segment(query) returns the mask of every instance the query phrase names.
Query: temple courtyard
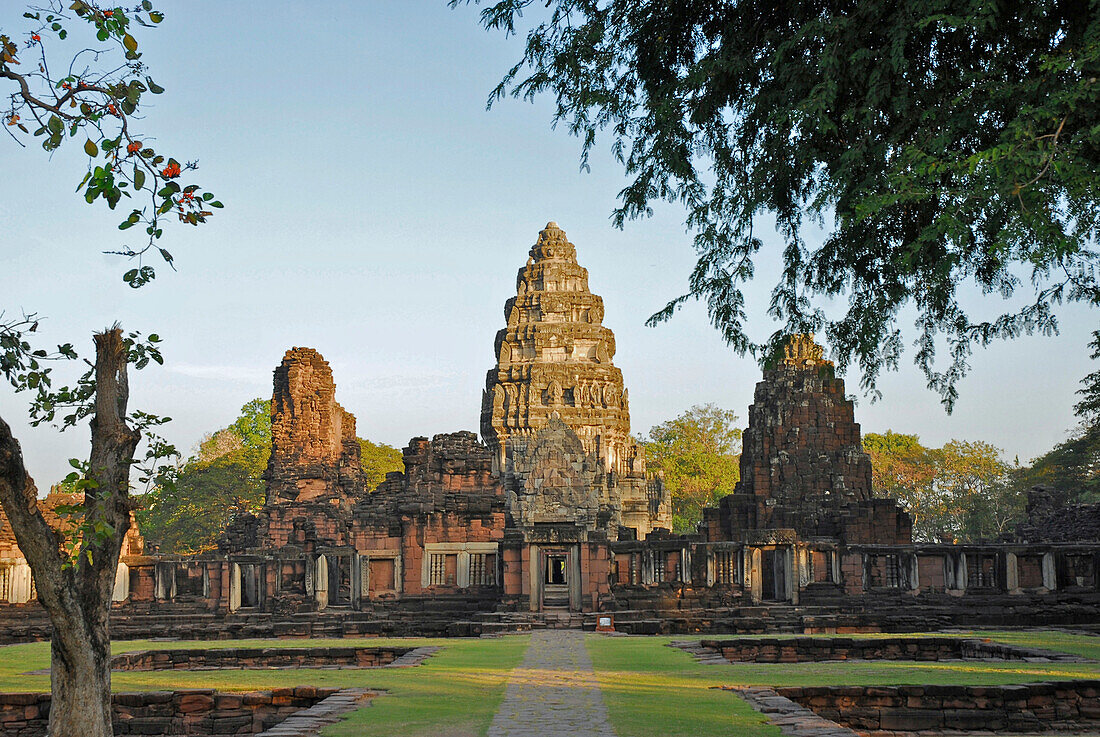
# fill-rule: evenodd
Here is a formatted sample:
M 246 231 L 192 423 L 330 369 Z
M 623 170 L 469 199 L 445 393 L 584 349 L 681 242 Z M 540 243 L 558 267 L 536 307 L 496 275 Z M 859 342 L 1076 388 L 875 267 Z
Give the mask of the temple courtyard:
M 316 349 L 292 346 L 273 371 L 270 446 L 263 505 L 233 515 L 213 548 L 191 555 L 158 550 L 131 524 L 114 577 L 110 620 L 115 735 L 407 735 L 500 737 L 734 735 L 807 737 L 1100 734 L 1100 503 L 1066 504 L 1042 486 L 1030 490 L 1025 524 L 994 541 L 923 541 L 913 536 L 913 517 L 898 500 L 873 494 L 872 468 L 845 384 L 812 335 L 794 334 L 763 368 L 748 414 L 737 481 L 692 531 L 673 531 L 670 493 L 661 473 L 647 469 L 645 447 L 631 434 L 628 394 L 602 304 L 564 231 L 551 221 L 537 235 L 506 304 L 481 398 L 481 429 L 413 437 L 402 451 L 402 468 L 375 484 L 363 471 L 354 415 L 337 402 L 334 369 Z M 29 563 L 0 515 L 0 736 L 39 737 L 48 733 L 52 623 L 38 600 Z M 81 499 L 58 492 L 37 501 L 45 515 Z
M 165 734 L 202 719 L 213 734 L 253 734 L 269 710 L 284 706 L 269 735 L 544 735 L 801 735 L 817 737 L 863 734 L 1100 734 L 1100 638 L 1068 630 L 985 631 L 926 634 L 807 637 L 744 636 L 715 640 L 684 636 L 627 636 L 549 629 L 520 634 L 477 638 L 369 638 L 328 640 L 120 641 L 113 644 L 118 734 Z M 38 642 L 0 648 L 0 718 L 5 734 L 33 733 L 41 707 L 38 694 L 49 691 L 49 644 Z M 966 641 L 971 651 L 944 650 L 946 640 Z M 357 663 L 346 659 L 349 652 L 383 657 Z M 947 722 L 927 723 L 930 714 L 946 715 Z M 832 721 L 827 709 L 839 706 L 843 714 Z

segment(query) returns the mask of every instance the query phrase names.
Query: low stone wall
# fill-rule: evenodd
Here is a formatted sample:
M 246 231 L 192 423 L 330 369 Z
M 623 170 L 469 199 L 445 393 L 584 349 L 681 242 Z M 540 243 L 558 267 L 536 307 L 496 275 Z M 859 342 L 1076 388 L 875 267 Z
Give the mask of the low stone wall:
M 113 725 L 115 735 L 250 735 L 262 732 L 282 722 L 298 711 L 308 708 L 340 690 L 331 688 L 297 687 L 245 693 L 223 693 L 208 689 L 192 689 L 162 692 L 116 693 L 112 697 L 115 714 Z M 0 734 L 4 737 L 44 737 L 47 733 L 51 696 L 47 693 L 0 693 Z
M 152 650 L 127 652 L 114 656 L 111 663 L 112 670 L 136 671 L 222 669 L 309 668 L 343 667 L 354 668 L 382 667 L 391 664 L 415 649 L 410 647 L 326 647 L 322 648 L 225 648 Z
M 776 693 L 810 709 L 820 716 L 861 732 L 914 732 L 951 730 L 993 732 L 1036 732 L 1093 729 L 1100 724 L 1100 680 L 1090 680 L 995 686 L 947 686 L 941 685 L 878 687 L 796 687 L 775 689 Z
M 919 637 L 866 638 L 856 639 L 841 637 L 793 637 L 789 638 L 745 638 L 716 640 L 704 639 L 699 643 L 702 648 L 713 652 L 732 662 L 786 663 L 849 660 L 889 660 L 928 661 L 970 659 L 995 660 L 1026 660 L 1041 659 L 1075 661 L 1081 659 L 1065 654 L 1020 647 L 971 638 Z

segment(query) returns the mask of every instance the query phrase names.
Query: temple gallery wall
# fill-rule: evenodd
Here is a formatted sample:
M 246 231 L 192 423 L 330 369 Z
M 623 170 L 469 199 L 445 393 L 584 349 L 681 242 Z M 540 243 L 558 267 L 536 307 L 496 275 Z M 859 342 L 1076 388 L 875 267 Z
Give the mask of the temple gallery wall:
M 588 289 L 588 271 L 577 263 L 576 249 L 556 223 L 546 224 L 517 275 L 515 294 L 507 299 L 482 397 L 480 434 L 461 432 L 413 438 L 403 451 L 404 471 L 390 474 L 377 488 L 368 488 L 360 470 L 355 417 L 337 403 L 337 380 L 321 354 L 308 347 L 290 348 L 274 371 L 271 454 L 263 510 L 233 519 L 216 551 L 188 557 L 145 555 L 140 533 L 131 529 L 118 570 L 112 630 L 116 637 L 168 634 L 179 637 L 348 635 L 415 633 L 471 634 L 549 623 L 592 626 L 604 617 L 624 631 L 827 632 L 921 629 L 950 625 L 1086 623 L 1100 621 L 1100 542 L 1095 533 L 1100 507 L 1052 515 L 1038 493 L 1026 539 L 987 545 L 916 544 L 910 518 L 897 502 L 871 495 L 871 465 L 842 382 L 811 336 L 791 336 L 782 357 L 764 371 L 748 413 L 739 483 L 690 535 L 671 535 L 670 496 L 631 436 L 628 389 L 615 362 L 615 337 L 603 322 L 603 300 Z M 0 522 L 0 620 L 4 641 L 48 637 L 49 621 L 35 602 L 33 579 L 4 518 Z M 67 500 L 52 495 L 41 502 L 47 510 Z

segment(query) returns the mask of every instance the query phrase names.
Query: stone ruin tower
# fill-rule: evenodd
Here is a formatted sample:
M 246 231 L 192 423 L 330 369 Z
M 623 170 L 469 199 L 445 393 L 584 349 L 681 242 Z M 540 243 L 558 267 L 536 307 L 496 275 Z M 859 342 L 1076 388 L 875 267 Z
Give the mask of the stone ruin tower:
M 849 542 L 910 543 L 911 521 L 894 500 L 872 498 L 872 466 L 862 447 L 860 427 L 854 420 L 854 403 L 846 397 L 843 380 L 835 376 L 833 363 L 823 358 L 824 351 L 809 334 L 789 337 L 782 357 L 764 371 L 763 381 L 756 385 L 753 405 L 749 408 L 749 425 L 744 434 L 739 481 L 733 493 L 719 501 L 721 537 L 727 539 L 755 539 L 764 534 L 794 533 L 799 539 L 836 538 Z
M 330 366 L 315 349 L 296 347 L 287 351 L 274 373 L 272 408 L 272 450 L 266 475 L 268 482 L 267 505 L 289 502 L 345 502 L 358 495 L 361 480 L 360 463 L 361 450 L 357 440 L 355 417 L 335 402 L 335 386 Z
M 513 505 L 513 518 L 521 524 L 564 523 L 565 512 L 549 513 L 550 508 L 575 510 L 577 526 L 606 529 L 614 540 L 619 526 L 630 528 L 643 537 L 656 527 L 671 527 L 670 505 L 661 481 L 646 478 L 644 454 L 630 435 L 628 398 L 621 371 L 612 364 L 616 344 L 612 331 L 603 325 L 604 301 L 589 291 L 587 270 L 577 263 L 575 248 L 555 222 L 549 222 L 530 251 L 527 263 L 517 274 L 517 295 L 505 302 L 506 327 L 498 332 L 494 347 L 498 364 L 488 372 L 481 413 L 482 435 L 494 458 L 494 468 L 520 506 Z M 542 483 L 551 458 L 572 460 L 550 476 L 558 481 Z M 579 501 L 576 490 L 565 493 L 566 487 L 586 489 L 591 498 Z

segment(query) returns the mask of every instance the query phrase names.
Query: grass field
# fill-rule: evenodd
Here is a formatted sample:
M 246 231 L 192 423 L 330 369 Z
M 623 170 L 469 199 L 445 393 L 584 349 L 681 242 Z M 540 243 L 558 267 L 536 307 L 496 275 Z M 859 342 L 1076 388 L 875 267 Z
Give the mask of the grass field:
M 853 662 L 786 664 L 735 663 L 702 665 L 685 652 L 668 646 L 669 641 L 685 637 L 608 637 L 589 633 L 585 640 L 618 737 L 676 737 L 702 734 L 778 736 L 779 732 L 733 694 L 714 688 L 725 685 L 879 685 L 924 683 L 986 685 L 1080 678 L 1100 678 L 1100 663 L 956 662 Z M 509 673 L 521 660 L 530 638 L 520 635 L 485 639 L 242 640 L 207 642 L 175 642 L 129 641 L 113 643 L 114 652 L 162 648 L 275 647 L 374 645 L 439 645 L 443 648 L 419 667 L 403 669 L 333 670 L 329 669 L 176 671 L 115 673 L 112 684 L 117 692 L 198 688 L 245 691 L 295 685 L 369 687 L 385 693 L 324 733 L 330 737 L 428 735 L 432 737 L 464 737 L 484 734 L 499 705 Z M 48 691 L 49 675 L 27 673 L 49 667 L 49 644 L 35 643 L 0 648 L 0 691 Z M 1100 660 L 1100 638 L 1053 632 L 981 632 L 975 634 L 1003 642 L 1066 652 Z

